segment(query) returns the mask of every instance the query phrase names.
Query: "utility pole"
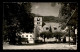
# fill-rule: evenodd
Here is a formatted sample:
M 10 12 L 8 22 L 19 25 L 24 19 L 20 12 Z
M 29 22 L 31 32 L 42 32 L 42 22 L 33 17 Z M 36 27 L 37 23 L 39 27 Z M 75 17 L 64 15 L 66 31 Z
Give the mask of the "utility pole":
M 70 34 L 71 26 L 69 24 L 69 47 L 70 45 Z

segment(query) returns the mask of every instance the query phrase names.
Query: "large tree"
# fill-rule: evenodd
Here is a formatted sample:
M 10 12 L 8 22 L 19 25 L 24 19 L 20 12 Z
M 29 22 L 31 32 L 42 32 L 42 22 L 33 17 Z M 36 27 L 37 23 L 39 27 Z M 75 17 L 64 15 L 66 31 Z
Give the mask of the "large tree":
M 72 31 L 75 32 L 76 27 L 77 28 L 78 21 L 77 20 L 78 20 L 78 3 L 75 2 L 75 3 L 67 3 L 67 2 L 62 3 L 63 6 L 62 6 L 62 8 L 60 13 L 61 13 L 61 15 L 63 15 L 61 16 L 65 20 L 65 23 L 64 22 L 62 22 L 62 27 L 66 27 L 66 25 L 70 27 L 69 31 L 73 29 L 71 29 L 73 27 L 75 29 Z M 76 36 L 75 33 L 74 34 L 75 36 L 74 36 L 76 40 Z M 69 32 L 69 37 L 71 32 Z M 63 24 L 65 24 L 63 25 Z M 63 16 L 63 17 L 62 16 Z M 76 41 L 75 42 L 76 42 Z
M 77 11 L 78 11 L 78 4 L 77 3 L 67 3 L 67 2 L 63 2 L 62 4 L 64 5 L 62 6 L 60 14 L 61 13 L 61 16 L 60 17 L 63 18 L 62 23 L 63 24 L 63 27 L 67 25 L 71 25 L 71 26 L 74 26 L 75 24 L 77 24 L 78 15 L 77 14 L 78 12 Z M 63 20 L 65 20 L 63 21 Z M 64 22 L 65 21 L 65 22 Z
M 24 3 L 20 3 L 19 1 L 19 3 L 17 2 L 15 3 L 3 3 L 4 10 L 3 11 L 4 15 L 3 13 L 3 22 L 4 22 L 3 26 L 4 24 L 3 29 L 3 34 L 6 35 L 7 34 L 10 40 L 10 42 L 15 44 L 15 41 L 16 33 L 22 30 L 22 31 L 29 32 L 33 32 L 33 30 L 34 24 L 33 26 L 34 22 L 32 21 L 34 21 L 33 17 L 30 12 L 31 12 L 31 4 L 28 2 Z

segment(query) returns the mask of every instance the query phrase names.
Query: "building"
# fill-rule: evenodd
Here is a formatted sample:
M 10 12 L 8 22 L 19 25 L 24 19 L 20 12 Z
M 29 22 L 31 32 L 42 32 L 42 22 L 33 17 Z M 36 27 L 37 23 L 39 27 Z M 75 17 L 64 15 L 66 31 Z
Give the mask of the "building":
M 35 41 L 37 39 L 41 32 L 48 31 L 50 30 L 50 26 L 52 31 L 52 32 L 61 31 L 61 25 L 58 20 L 58 19 L 61 20 L 59 18 L 52 16 L 45 16 L 47 17 L 43 16 L 37 16 L 39 17 L 34 17 L 34 29 Z M 45 25 L 43 27 L 43 23 L 44 21 Z
M 34 17 L 34 35 L 35 39 L 34 39 L 35 41 L 38 37 L 40 33 L 40 31 L 41 33 L 43 28 L 42 27 L 42 17 Z
M 34 43 L 34 37 L 32 33 L 27 33 L 25 32 L 21 34 L 21 38 L 24 39 L 23 41 L 25 42 L 25 38 L 27 43 L 28 40 L 28 43 Z

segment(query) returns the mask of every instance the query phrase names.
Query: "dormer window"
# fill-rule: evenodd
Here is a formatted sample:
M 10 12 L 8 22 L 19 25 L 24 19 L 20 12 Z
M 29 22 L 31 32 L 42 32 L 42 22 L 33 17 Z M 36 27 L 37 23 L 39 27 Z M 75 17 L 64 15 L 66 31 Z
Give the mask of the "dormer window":
M 54 26 L 54 30 L 57 30 L 56 26 L 55 28 Z
M 48 26 L 47 28 L 46 26 L 46 30 L 49 30 Z

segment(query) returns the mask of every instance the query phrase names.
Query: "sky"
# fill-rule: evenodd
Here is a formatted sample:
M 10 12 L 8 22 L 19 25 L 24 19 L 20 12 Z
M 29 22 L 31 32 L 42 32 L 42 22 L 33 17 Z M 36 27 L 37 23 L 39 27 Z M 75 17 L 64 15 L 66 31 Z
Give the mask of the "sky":
M 30 3 L 32 4 L 32 8 L 30 9 L 32 9 L 31 13 L 40 14 L 38 15 L 47 16 L 53 16 L 58 17 L 59 11 L 59 10 L 61 6 L 60 4 L 57 4 L 53 6 L 51 6 L 51 2 L 45 2 L 47 3 L 43 2 L 39 3 L 41 2 L 36 3 L 38 2 L 32 2 L 34 3 Z M 53 2 L 53 4 L 54 4 L 54 3 Z

